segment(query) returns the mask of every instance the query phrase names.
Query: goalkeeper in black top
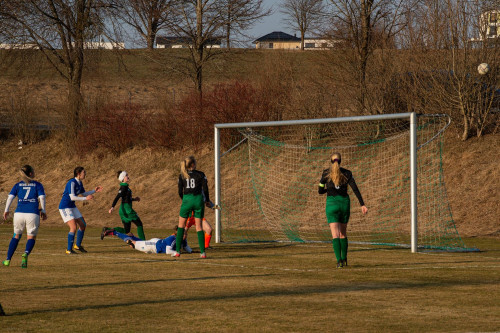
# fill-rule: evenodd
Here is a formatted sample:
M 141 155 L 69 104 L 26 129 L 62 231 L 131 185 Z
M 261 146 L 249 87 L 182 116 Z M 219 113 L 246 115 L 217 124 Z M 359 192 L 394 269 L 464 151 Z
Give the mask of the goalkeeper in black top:
M 360 192 L 355 182 L 351 171 L 340 167 L 341 159 L 340 153 L 334 153 L 331 157 L 331 167 L 323 171 L 318 190 L 319 194 L 327 193 L 326 206 L 326 213 L 327 219 L 332 235 L 332 242 L 334 251 L 337 261 L 337 268 L 341 268 L 347 266 L 347 251 L 348 247 L 347 232 L 347 225 L 350 214 L 350 199 L 347 192 L 349 184 L 355 194 L 360 204 L 363 215 L 367 213 L 368 209 L 365 205 Z
M 179 176 L 178 185 L 179 195 L 182 200 L 179 216 L 179 221 L 176 239 L 176 252 L 171 256 L 180 257 L 180 248 L 183 238 L 187 219 L 191 214 L 194 211 L 195 224 L 200 248 L 201 258 L 206 258 L 205 249 L 204 233 L 202 227 L 202 219 L 204 216 L 204 208 L 210 206 L 210 202 L 207 179 L 203 172 L 196 170 L 196 161 L 194 157 L 190 156 L 181 162 L 181 173 Z
M 130 178 L 129 174 L 125 171 L 117 171 L 117 177 L 120 182 L 120 188 L 117 195 L 113 201 L 108 213 L 112 213 L 119 199 L 121 199 L 121 203 L 119 211 L 119 214 L 124 227 L 118 227 L 112 228 L 117 232 L 130 235 L 131 227 L 131 223 L 134 223 L 137 227 L 138 237 L 145 241 L 145 236 L 143 226 L 143 224 L 138 215 L 131 205 L 133 201 L 139 202 L 141 197 L 133 197 L 132 192 L 129 186 Z M 101 240 L 104 236 L 107 228 L 103 228 Z

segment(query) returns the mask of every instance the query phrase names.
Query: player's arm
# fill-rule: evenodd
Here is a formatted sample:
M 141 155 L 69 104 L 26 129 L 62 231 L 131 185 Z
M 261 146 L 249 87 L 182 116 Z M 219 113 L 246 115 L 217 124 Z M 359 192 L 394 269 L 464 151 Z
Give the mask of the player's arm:
M 318 185 L 318 193 L 321 195 L 325 193 L 327 193 L 326 182 L 327 184 L 327 177 L 325 172 L 324 171 Z
M 11 194 L 9 194 L 7 198 L 6 204 L 3 216 L 5 221 L 6 220 L 7 220 L 9 213 L 9 209 L 12 203 L 15 196 Z
M 123 197 L 124 193 L 124 190 L 123 192 L 122 187 L 120 187 L 120 188 L 117 195 L 113 201 L 112 204 L 111 208 L 109 209 L 109 213 L 111 214 L 119 199 Z
M 179 175 L 178 186 L 178 193 L 180 198 L 183 199 L 183 189 L 184 185 L 183 183 L 183 179 L 181 175 Z
M 205 202 L 207 206 L 208 206 L 210 202 L 208 186 L 208 182 L 206 177 L 203 173 L 202 186 L 202 188 Z
M 351 187 L 359 202 L 362 210 L 363 215 L 364 214 L 366 214 L 368 210 L 364 203 L 362 196 L 359 190 L 353 177 L 351 176 L 348 182 L 349 186 Z
M 70 187 L 70 191 L 69 196 L 70 200 L 75 201 L 83 201 L 88 200 L 87 197 L 83 196 L 81 197 L 75 194 L 75 186 L 74 182 L 71 182 Z

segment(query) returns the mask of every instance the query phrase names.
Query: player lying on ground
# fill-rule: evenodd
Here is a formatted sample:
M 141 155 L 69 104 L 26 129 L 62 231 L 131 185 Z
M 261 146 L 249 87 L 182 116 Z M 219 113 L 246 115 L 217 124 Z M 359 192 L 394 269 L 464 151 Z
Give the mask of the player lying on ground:
M 131 247 L 139 251 L 147 253 L 164 253 L 172 255 L 172 254 L 176 253 L 176 239 L 177 225 L 175 228 L 175 233 L 164 239 L 157 238 L 153 238 L 149 240 L 143 240 L 135 236 L 118 232 L 116 230 L 104 227 L 101 234 L 101 240 L 108 236 L 116 236 L 123 240 Z M 187 240 L 184 239 L 181 243 L 181 246 L 184 251 L 188 253 L 192 253 L 192 249 L 188 245 Z

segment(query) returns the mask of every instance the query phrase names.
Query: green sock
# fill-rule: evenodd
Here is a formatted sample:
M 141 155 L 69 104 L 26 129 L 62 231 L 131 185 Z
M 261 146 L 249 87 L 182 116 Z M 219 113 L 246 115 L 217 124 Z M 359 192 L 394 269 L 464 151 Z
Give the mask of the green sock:
M 145 236 L 143 228 L 143 226 L 139 226 L 137 227 L 138 237 L 141 238 L 143 240 L 147 239 L 145 237 Z
M 347 260 L 348 241 L 347 239 L 348 238 L 340 238 L 341 257 L 342 260 Z
M 182 243 L 183 239 L 184 233 L 185 228 L 178 228 L 176 238 L 176 249 L 177 253 L 180 253 Z
M 124 228 L 120 227 L 116 227 L 112 229 L 120 233 L 126 234 L 126 232 Z
M 204 232 L 202 231 L 197 231 L 198 240 L 200 249 L 200 253 L 204 253 L 205 251 L 205 239 Z
M 339 238 L 335 238 L 331 240 L 333 241 L 332 242 L 334 251 L 337 261 L 340 261 L 341 259 L 341 243 Z

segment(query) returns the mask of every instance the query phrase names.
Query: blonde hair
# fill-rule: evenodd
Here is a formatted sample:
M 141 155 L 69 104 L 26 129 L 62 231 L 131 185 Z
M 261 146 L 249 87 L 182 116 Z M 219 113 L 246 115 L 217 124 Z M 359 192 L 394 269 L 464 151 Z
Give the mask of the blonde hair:
M 340 186 L 346 183 L 347 182 L 347 178 L 345 176 L 340 170 L 341 154 L 339 153 L 333 153 L 330 160 L 332 163 L 328 176 L 328 180 L 333 182 L 336 186 Z
M 186 179 L 188 179 L 190 178 L 187 170 L 192 168 L 196 161 L 194 157 L 195 156 L 190 156 L 185 159 L 185 160 L 181 162 L 181 172 L 182 176 Z

